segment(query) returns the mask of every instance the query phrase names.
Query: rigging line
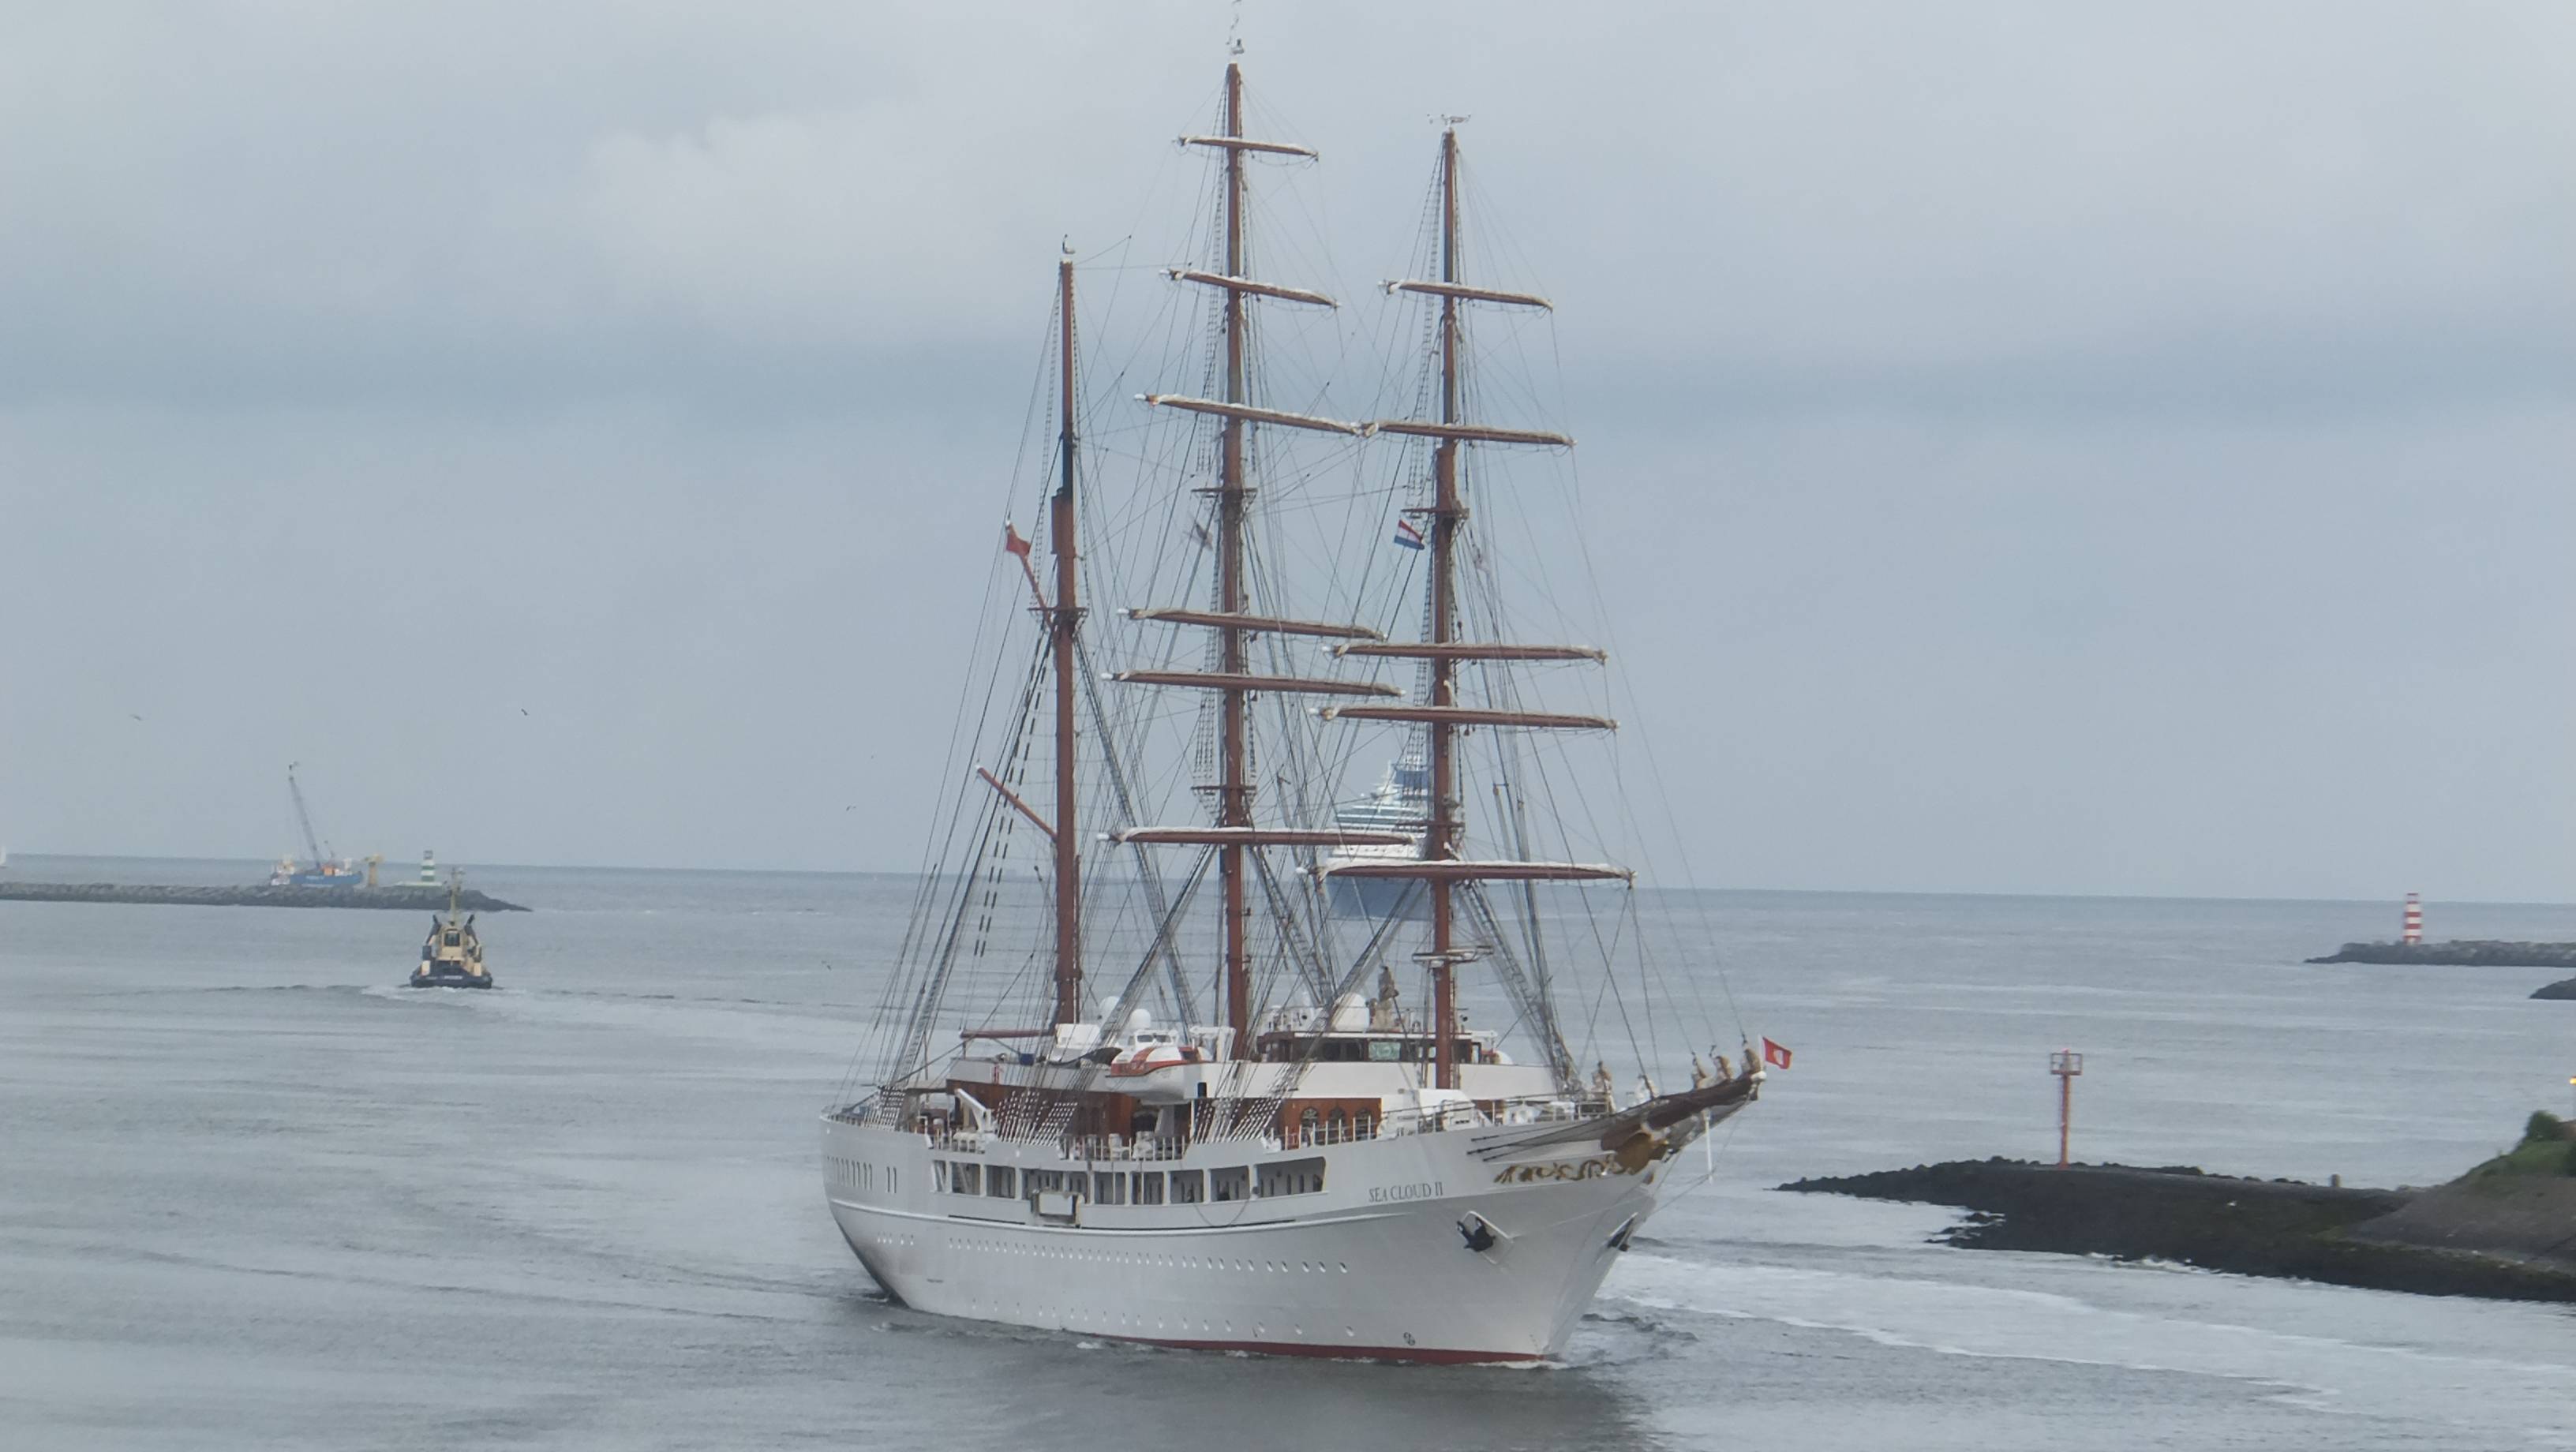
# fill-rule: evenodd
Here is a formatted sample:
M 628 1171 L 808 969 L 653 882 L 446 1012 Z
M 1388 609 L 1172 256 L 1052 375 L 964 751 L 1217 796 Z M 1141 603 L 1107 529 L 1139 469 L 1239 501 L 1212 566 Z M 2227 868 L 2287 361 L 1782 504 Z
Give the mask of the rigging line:
M 1130 843 L 1137 865 L 1138 877 L 1159 926 L 1154 944 L 1169 968 L 1175 1010 L 1184 1030 L 1197 1021 L 1195 1002 L 1189 991 L 1186 973 L 1164 917 L 1165 899 L 1161 877 L 1148 846 Z M 1128 824 L 1143 821 L 1128 777 L 1102 704 L 1097 672 L 1091 663 L 1087 643 L 1077 639 L 1076 650 L 1085 678 L 1084 685 L 1094 727 L 1101 740 L 1100 756 L 1106 765 L 1122 816 Z
M 923 1059 L 927 1051 L 928 1027 L 936 1012 L 941 978 L 954 971 L 956 950 L 985 873 L 980 867 L 974 872 L 960 875 L 956 903 L 941 938 L 941 947 L 924 965 L 924 973 L 913 996 L 913 1008 L 905 1036 L 889 1067 Z M 989 834 L 998 806 L 998 802 L 984 808 L 985 834 Z M 891 1077 L 881 1081 L 880 1088 L 887 1088 L 900 1081 Z
M 1601 935 L 1599 918 L 1587 889 L 1579 898 L 1583 907 L 1585 924 L 1591 934 L 1596 955 L 1603 966 L 1603 983 L 1609 987 L 1620 1010 L 1623 1026 L 1627 1028 L 1633 1050 L 1635 1046 L 1633 1023 L 1629 1020 L 1624 997 L 1616 995 L 1617 964 L 1613 941 L 1605 941 Z M 1558 844 L 1572 855 L 1571 837 L 1561 828 L 1566 815 L 1556 806 L 1554 779 L 1542 773 L 1539 785 L 1548 798 L 1551 816 L 1560 823 Z M 1588 799 L 1578 790 L 1576 794 L 1577 802 L 1585 804 L 1588 817 Z M 1593 1011 L 1597 1022 L 1600 998 L 1596 994 Z M 1561 743 L 1555 746 L 1561 759 L 1567 754 Z
M 952 973 L 967 907 L 973 900 L 972 882 L 982 875 L 980 869 L 967 879 L 969 886 L 942 944 L 924 975 L 912 1022 L 905 1035 L 905 1048 L 896 1058 L 907 1061 L 922 1056 L 932 1021 L 938 1009 L 948 976 Z M 1022 719 L 1032 714 L 1029 706 L 1041 676 L 1047 642 L 1040 640 L 1033 656 L 1022 696 Z M 997 803 L 987 803 L 982 816 L 987 824 L 980 836 L 989 851 L 999 822 L 999 831 L 1008 832 L 1008 821 L 1001 821 Z
M 1633 890 L 1627 899 L 1624 930 L 1634 936 L 1637 942 L 1642 1016 L 1646 1024 L 1647 1048 L 1660 1064 L 1661 1058 L 1660 1030 L 1663 1025 L 1663 1016 L 1652 1012 L 1653 989 L 1660 980 L 1660 973 L 1649 978 L 1648 951 L 1637 895 Z
M 1496 977 L 1514 1003 L 1519 1022 L 1528 1022 L 1541 1050 L 1558 1079 L 1560 1092 L 1574 1087 L 1571 1061 L 1553 1026 L 1552 1007 L 1544 996 L 1544 991 L 1529 981 L 1501 928 L 1501 924 L 1481 883 L 1469 882 L 1465 894 L 1471 916 L 1493 948 L 1493 960 L 1501 968 Z
M 933 863 L 945 859 L 941 836 L 934 834 L 925 840 L 913 911 L 907 920 L 916 923 L 928 905 Z M 984 605 L 977 612 L 977 627 L 967 659 L 983 659 L 984 641 L 992 623 L 996 579 L 1003 573 L 996 568 L 987 571 Z M 951 743 L 968 742 L 963 729 L 967 704 L 973 697 L 973 679 L 970 675 L 960 683 L 957 704 L 952 712 Z M 994 674 L 987 679 L 985 715 L 989 718 L 989 705 L 1000 675 L 998 658 Z M 898 964 L 911 953 L 915 933 L 908 928 L 904 944 L 898 951 Z M 1024 465 L 1027 449 L 1027 434 L 1024 426 L 1020 463 L 1014 465 L 1014 472 Z M 948 815 L 947 808 L 934 809 L 934 822 Z M 953 828 L 945 845 L 954 845 Z M 948 766 L 955 767 L 955 747 Z M 865 1053 L 867 1046 L 863 1039 L 859 1052 Z
M 945 836 L 935 833 L 927 840 L 906 933 L 898 950 L 896 972 L 889 977 L 869 1034 L 862 1039 L 845 1074 L 845 1085 L 859 1073 L 859 1063 L 881 1050 L 881 1035 L 892 1032 L 891 1018 L 898 995 L 910 975 L 904 965 L 913 962 L 915 952 L 926 948 L 918 936 L 929 921 L 927 914 L 937 888 L 936 864 L 951 860 L 962 818 L 957 812 L 964 790 L 961 784 L 957 804 L 935 809 L 934 823 L 943 818 L 949 823 Z M 970 754 L 973 740 L 981 738 L 1002 674 L 1002 658 L 996 654 L 992 673 L 987 677 L 984 702 L 973 738 L 962 731 L 967 702 L 974 696 L 972 675 L 961 683 L 951 734 L 952 743 L 963 743 Z M 982 658 L 985 637 L 992 624 L 997 587 L 1005 573 L 997 565 L 987 571 L 984 607 L 977 612 L 977 629 L 969 659 Z M 947 774 L 957 777 L 958 748 L 952 745 Z
M 1644 753 L 1683 876 L 1683 883 L 1700 922 L 1703 940 L 1711 945 L 1708 959 L 1740 1036 L 1746 1033 L 1743 1016 L 1721 956 L 1713 950 L 1718 939 L 1706 899 L 1698 887 L 1687 840 L 1681 828 L 1650 733 L 1639 732 L 1639 749 Z M 1591 556 L 1588 540 L 1578 534 L 1576 544 L 1596 616 L 1603 620 L 1604 645 L 1615 651 L 1620 649 L 1606 614 L 1606 603 L 1600 589 L 1598 571 Z M 1579 515 L 1581 511 L 1581 484 L 1579 464 L 1570 458 L 1565 461 L 1569 494 Z M 1563 391 L 1563 364 L 1557 336 L 1552 326 L 1549 331 L 1551 360 L 1557 373 L 1559 392 Z M 1619 780 L 1619 747 L 1615 742 L 1611 751 L 1614 782 Z M 1705 998 L 1696 989 L 1696 975 L 1685 975 L 1694 985 L 1694 993 L 1706 1017 Z M 1626 696 L 1632 706 L 1639 704 L 1631 687 Z
M 1123 988 L 1104 1014 L 1102 1022 L 1104 1033 L 1123 1028 L 1137 1005 L 1136 1000 L 1152 977 L 1153 959 L 1149 953 L 1131 974 Z M 1157 938 L 1168 938 L 1173 927 L 1187 910 L 1216 858 L 1216 849 L 1209 847 L 1201 850 L 1188 877 L 1157 930 Z M 1097 1072 L 1106 1066 L 1094 1065 L 1078 1083 L 1088 1089 Z
M 1641 1068 L 1645 1065 L 1644 1046 L 1639 1043 L 1635 1019 L 1630 1011 L 1625 994 L 1621 992 L 1618 975 L 1613 967 L 1604 972 L 1612 1003 L 1618 1010 L 1623 1030 L 1628 1036 L 1631 1052 L 1639 1056 Z M 1610 940 L 1603 948 L 1602 956 L 1605 964 L 1615 964 L 1617 945 L 1625 936 L 1631 917 L 1623 914 L 1614 920 L 1614 930 Z M 1598 921 L 1594 919 L 1594 932 L 1598 939 Z M 1635 889 L 1631 886 L 1624 889 L 1633 897 Z
M 1665 1195 L 1670 1199 L 1678 1199 L 1691 1193 L 1712 1181 L 1716 1176 L 1715 1160 L 1728 1154 L 1740 1125 L 1740 1114 L 1730 1114 L 1717 1125 L 1703 1131 L 1703 1137 L 1716 1141 L 1709 1146 L 1711 1166 L 1698 1177 L 1675 1188 L 1668 1188 Z M 1724 1132 L 1722 1140 L 1718 1138 L 1720 1129 Z
M 1383 964 L 1382 952 L 1387 940 L 1406 924 L 1414 906 L 1427 890 L 1425 884 L 1419 880 L 1407 881 L 1387 916 L 1375 921 L 1371 934 L 1336 987 L 1329 1001 L 1336 1001 L 1343 995 L 1355 990 L 1361 976 L 1374 964 Z
M 1254 863 L 1277 929 L 1284 960 L 1301 978 L 1304 986 L 1318 993 L 1330 992 L 1331 979 L 1319 952 L 1311 950 L 1297 933 L 1297 921 L 1291 904 L 1284 900 L 1280 885 L 1268 861 L 1268 854 L 1256 850 L 1247 854 Z
M 987 858 L 985 909 L 977 924 L 977 937 L 969 960 L 979 962 L 987 956 L 997 918 L 1002 916 L 1004 865 L 1021 819 L 1015 814 L 997 816 L 998 828 L 992 838 Z M 1038 714 L 1034 707 L 1035 681 L 1019 715 L 1019 731 L 1009 750 L 1002 775 L 1014 784 L 1025 784 L 1034 725 Z M 1021 976 L 1015 976 L 1005 983 L 1002 994 L 988 995 L 983 1023 L 986 1027 L 1001 1013 L 1011 991 L 1019 986 Z M 1022 928 L 1033 936 L 1023 960 L 1022 974 L 1038 949 L 1037 922 L 1033 919 L 1023 919 Z M 1042 674 L 1045 668 L 1043 660 L 1038 668 Z M 1043 895 L 1043 874 L 1039 878 Z

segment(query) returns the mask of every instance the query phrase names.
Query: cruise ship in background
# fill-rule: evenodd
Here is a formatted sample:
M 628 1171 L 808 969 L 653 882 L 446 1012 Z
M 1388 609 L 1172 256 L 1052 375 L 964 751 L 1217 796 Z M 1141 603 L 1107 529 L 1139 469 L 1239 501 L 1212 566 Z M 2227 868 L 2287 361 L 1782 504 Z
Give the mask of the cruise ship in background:
M 1417 744 L 1391 763 L 1369 795 L 1337 806 L 1334 816 L 1335 829 L 1364 838 L 1387 834 L 1401 834 L 1406 840 L 1398 844 L 1358 840 L 1334 848 L 1324 862 L 1330 912 L 1336 919 L 1421 922 L 1428 918 L 1428 895 L 1417 881 L 1346 874 L 1339 869 L 1358 864 L 1419 856 L 1419 840 L 1429 818 L 1429 768 Z

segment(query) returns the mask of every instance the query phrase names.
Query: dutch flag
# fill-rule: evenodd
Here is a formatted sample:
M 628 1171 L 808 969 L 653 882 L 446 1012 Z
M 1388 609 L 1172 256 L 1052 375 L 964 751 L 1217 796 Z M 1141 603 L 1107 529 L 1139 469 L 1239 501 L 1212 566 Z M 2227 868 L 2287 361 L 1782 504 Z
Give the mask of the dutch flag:
M 1410 519 L 1400 518 L 1396 522 L 1393 543 L 1401 547 L 1417 550 L 1425 549 L 1424 538 L 1420 530 Z

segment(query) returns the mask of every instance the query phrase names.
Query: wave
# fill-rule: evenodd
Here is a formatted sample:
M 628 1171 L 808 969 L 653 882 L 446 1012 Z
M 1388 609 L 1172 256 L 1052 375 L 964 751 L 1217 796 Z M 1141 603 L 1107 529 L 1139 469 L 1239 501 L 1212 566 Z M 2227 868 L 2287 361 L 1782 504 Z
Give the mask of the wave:
M 1892 1256 L 1855 1257 L 1855 1270 L 1756 1264 L 1726 1265 L 1632 1252 L 1614 1271 L 1603 1298 L 1622 1305 L 1851 1335 L 1880 1346 L 1954 1356 L 2048 1362 L 2223 1379 L 2312 1410 L 2437 1424 L 2543 1445 L 2576 1447 L 2563 1410 L 2576 1395 L 2576 1364 L 2528 1360 L 2530 1347 L 2564 1343 L 2537 1335 L 2541 1322 L 2563 1331 L 2563 1315 L 2541 1308 L 2441 1301 L 2302 1283 L 2245 1282 L 2208 1273 L 2049 1257 L 2045 1273 L 2087 1282 L 2084 1294 L 1883 1272 Z M 2469 1336 L 2444 1334 L 2446 1343 L 2481 1340 L 2520 1354 L 2466 1355 L 2406 1343 L 2421 1323 L 2436 1318 L 2476 1324 Z M 2211 1282 L 2242 1284 L 2250 1298 L 2241 1309 L 2268 1313 L 2284 1325 L 2259 1325 L 2207 1319 Z M 2356 1329 L 2345 1335 L 2292 1328 L 2309 1322 Z M 2370 1328 L 2390 1332 L 2386 1340 L 2359 1339 Z

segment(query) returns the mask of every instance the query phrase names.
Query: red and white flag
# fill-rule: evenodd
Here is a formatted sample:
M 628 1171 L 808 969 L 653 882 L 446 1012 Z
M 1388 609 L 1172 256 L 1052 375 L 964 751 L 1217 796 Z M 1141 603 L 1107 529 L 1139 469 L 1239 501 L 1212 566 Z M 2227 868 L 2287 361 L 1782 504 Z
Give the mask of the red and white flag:
M 1032 549 L 1032 542 L 1019 536 L 1013 523 L 1006 521 L 1005 528 L 1004 548 L 1008 552 L 1018 556 L 1025 562 L 1029 557 Z
M 1791 1068 L 1792 1050 L 1770 1039 L 1766 1036 L 1762 1040 L 1762 1056 L 1765 1063 L 1785 1070 Z

